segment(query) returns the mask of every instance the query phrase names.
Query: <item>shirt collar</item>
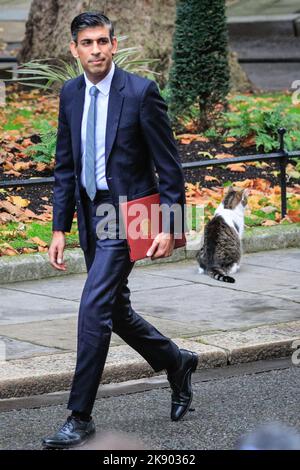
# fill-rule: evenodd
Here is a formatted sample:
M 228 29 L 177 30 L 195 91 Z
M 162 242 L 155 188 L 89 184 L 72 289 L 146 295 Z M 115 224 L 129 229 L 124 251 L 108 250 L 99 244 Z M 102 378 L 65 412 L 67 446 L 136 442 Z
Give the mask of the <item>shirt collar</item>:
M 111 84 L 115 69 L 115 65 L 112 61 L 112 65 L 110 70 L 108 74 L 94 86 L 98 88 L 100 92 L 106 96 L 109 94 Z M 84 71 L 84 75 L 86 86 L 87 91 L 89 92 L 90 88 L 94 85 L 87 77 L 86 73 Z

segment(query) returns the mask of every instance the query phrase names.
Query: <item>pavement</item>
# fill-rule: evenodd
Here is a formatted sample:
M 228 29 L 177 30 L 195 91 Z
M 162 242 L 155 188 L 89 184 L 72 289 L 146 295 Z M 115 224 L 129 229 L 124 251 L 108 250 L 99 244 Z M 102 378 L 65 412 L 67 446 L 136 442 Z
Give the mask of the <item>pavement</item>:
M 199 274 L 197 261 L 192 258 L 170 263 L 134 266 L 129 281 L 133 308 L 166 335 L 172 338 L 179 346 L 196 351 L 199 357 L 199 369 L 219 367 L 277 357 L 292 357 L 296 345 L 295 341 L 300 339 L 300 251 L 298 247 L 244 254 L 241 271 L 235 275 L 236 284 L 227 284 Z M 0 364 L 0 398 L 29 396 L 69 389 L 74 370 L 76 355 L 76 338 L 77 316 L 81 294 L 86 277 L 85 273 L 53 277 L 37 280 L 13 282 L 1 284 L 0 327 L 0 353 L 2 357 Z M 117 382 L 153 376 L 154 372 L 147 362 L 113 333 L 109 353 L 101 383 Z
M 93 409 L 93 416 L 97 431 L 96 438 L 77 450 L 94 449 L 108 452 L 97 454 L 97 464 L 105 463 L 102 459 L 109 452 L 113 454 L 115 450 L 142 449 L 160 451 L 173 450 L 191 450 L 236 449 L 241 437 L 258 429 L 259 425 L 274 422 L 294 430 L 300 432 L 299 397 L 300 376 L 298 367 L 292 366 L 287 359 L 270 360 L 218 369 L 199 371 L 193 374 L 193 412 L 187 413 L 182 421 L 175 423 L 170 420 L 170 399 L 171 392 L 166 376 L 129 382 L 124 384 L 102 385 L 99 389 L 100 393 Z M 0 414 L 0 445 L 2 450 L 41 450 L 41 439 L 52 434 L 62 425 L 68 413 L 66 406 L 69 393 L 47 395 L 48 402 L 42 402 L 40 396 L 23 399 L 6 400 L 6 408 L 0 403 L 1 410 L 5 411 Z M 7 463 L 11 465 L 14 453 L 9 453 Z

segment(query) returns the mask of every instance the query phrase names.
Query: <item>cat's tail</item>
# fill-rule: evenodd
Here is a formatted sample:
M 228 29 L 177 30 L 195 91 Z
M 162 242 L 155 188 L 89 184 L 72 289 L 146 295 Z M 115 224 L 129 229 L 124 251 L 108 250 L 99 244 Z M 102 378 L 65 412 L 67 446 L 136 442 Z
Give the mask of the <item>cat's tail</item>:
M 217 280 L 230 283 L 235 283 L 235 279 L 232 277 L 227 275 L 222 269 L 218 268 L 213 268 L 213 267 L 209 269 L 208 268 L 207 274 L 211 277 Z

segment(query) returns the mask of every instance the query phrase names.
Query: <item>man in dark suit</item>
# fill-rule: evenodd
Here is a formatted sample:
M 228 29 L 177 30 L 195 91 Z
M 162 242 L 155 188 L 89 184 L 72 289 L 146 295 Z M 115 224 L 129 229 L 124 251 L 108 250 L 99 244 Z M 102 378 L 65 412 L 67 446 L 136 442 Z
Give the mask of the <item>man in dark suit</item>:
M 177 205 L 182 209 L 184 223 L 185 188 L 183 174 L 176 146 L 167 114 L 167 107 L 159 93 L 155 82 L 127 72 L 116 66 L 112 59 L 118 47 L 112 24 L 106 16 L 97 12 L 87 12 L 76 16 L 71 25 L 72 40 L 70 46 L 73 56 L 79 58 L 85 73 L 65 83 L 61 91 L 56 156 L 53 214 L 53 236 L 49 252 L 50 261 L 53 267 L 60 270 L 66 270 L 63 254 L 65 246 L 65 233 L 70 231 L 76 205 L 80 244 L 84 252 L 88 275 L 82 294 L 79 311 L 77 361 L 68 406 L 72 413 L 56 434 L 43 440 L 43 446 L 51 448 L 62 448 L 80 444 L 95 433 L 95 426 L 91 414 L 107 355 L 112 331 L 142 355 L 155 371 L 166 370 L 172 391 L 171 419 L 177 421 L 183 417 L 189 409 L 192 399 L 191 376 L 197 366 L 198 358 L 195 353 L 179 348 L 171 339 L 166 337 L 139 315 L 131 306 L 128 277 L 135 263 L 130 261 L 126 239 L 120 236 L 119 211 L 119 198 L 124 196 L 130 201 L 156 192 L 160 192 L 160 202 L 168 206 Z M 169 221 L 163 220 L 163 231 L 157 235 L 148 253 L 152 259 L 170 256 L 174 247 L 174 235 L 184 230 L 185 226 L 176 227 L 175 215 L 171 213 Z M 105 226 L 113 220 L 102 208 L 112 206 L 116 237 L 103 237 L 103 230 L 99 232 L 99 228 Z

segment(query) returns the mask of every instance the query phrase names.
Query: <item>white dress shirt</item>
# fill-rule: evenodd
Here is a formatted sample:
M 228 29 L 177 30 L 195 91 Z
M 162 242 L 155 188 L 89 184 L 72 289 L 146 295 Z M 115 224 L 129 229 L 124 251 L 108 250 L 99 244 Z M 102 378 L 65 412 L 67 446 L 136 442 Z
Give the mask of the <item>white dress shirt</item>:
M 92 86 L 96 86 L 100 92 L 97 97 L 96 114 L 96 128 L 95 135 L 96 143 L 95 141 L 96 149 L 96 161 L 95 165 L 96 171 L 96 187 L 101 190 L 108 189 L 105 172 L 105 140 L 108 104 L 111 82 L 114 74 L 115 64 L 112 62 L 111 68 L 108 74 L 99 82 L 95 85 L 88 79 L 84 71 L 84 76 L 86 85 L 84 107 L 81 128 L 81 147 L 82 163 L 81 182 L 84 187 L 86 187 L 85 178 L 85 165 L 86 143 L 86 132 L 88 112 L 91 99 L 89 92 Z

